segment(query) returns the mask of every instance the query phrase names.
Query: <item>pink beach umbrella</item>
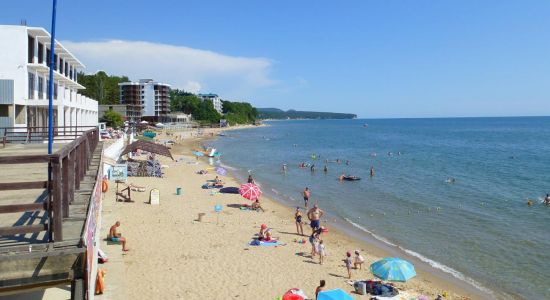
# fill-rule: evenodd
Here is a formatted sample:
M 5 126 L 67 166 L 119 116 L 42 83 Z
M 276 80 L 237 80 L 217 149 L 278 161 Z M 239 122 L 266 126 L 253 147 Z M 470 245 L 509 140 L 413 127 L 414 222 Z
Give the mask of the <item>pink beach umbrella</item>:
M 253 201 L 258 200 L 262 193 L 258 186 L 252 183 L 245 183 L 247 184 L 242 184 L 239 189 L 239 191 L 240 195 L 249 200 Z

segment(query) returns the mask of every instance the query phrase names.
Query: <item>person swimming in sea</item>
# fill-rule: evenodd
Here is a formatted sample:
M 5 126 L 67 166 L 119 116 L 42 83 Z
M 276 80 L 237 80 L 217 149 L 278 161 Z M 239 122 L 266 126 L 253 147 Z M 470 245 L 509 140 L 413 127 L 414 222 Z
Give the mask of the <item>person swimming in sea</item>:
M 547 194 L 544 200 L 544 202 L 546 205 L 550 206 L 550 194 Z
M 373 177 L 375 176 L 375 171 L 373 166 L 371 166 L 370 171 L 370 176 Z
M 453 184 L 455 183 L 456 179 L 451 177 L 448 177 L 445 181 L 446 183 Z
M 323 170 L 326 174 L 328 172 L 328 168 L 326 164 L 323 169 Z
M 287 164 L 286 163 L 282 165 L 282 170 L 285 174 L 287 171 Z
M 313 172 L 315 171 L 315 166 L 313 163 L 310 168 L 310 171 Z
M 349 166 L 350 163 L 349 160 L 346 160 L 345 164 Z

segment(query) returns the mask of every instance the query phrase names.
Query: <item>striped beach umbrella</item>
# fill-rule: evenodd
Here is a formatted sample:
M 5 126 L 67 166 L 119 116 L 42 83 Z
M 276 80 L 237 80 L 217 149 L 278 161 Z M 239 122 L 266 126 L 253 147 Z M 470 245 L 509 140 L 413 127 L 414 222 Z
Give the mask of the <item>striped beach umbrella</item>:
M 370 265 L 370 269 L 373 274 L 377 277 L 383 280 L 404 282 L 416 276 L 416 273 L 413 265 L 409 262 L 405 260 L 398 258 L 385 258 Z
M 252 201 L 258 200 L 262 193 L 259 187 L 256 185 L 252 183 L 245 183 L 247 184 L 242 184 L 239 189 L 239 192 L 241 196 Z
M 216 167 L 215 172 L 216 170 L 216 173 L 223 176 L 224 175 L 226 175 L 227 171 L 225 168 L 221 167 Z

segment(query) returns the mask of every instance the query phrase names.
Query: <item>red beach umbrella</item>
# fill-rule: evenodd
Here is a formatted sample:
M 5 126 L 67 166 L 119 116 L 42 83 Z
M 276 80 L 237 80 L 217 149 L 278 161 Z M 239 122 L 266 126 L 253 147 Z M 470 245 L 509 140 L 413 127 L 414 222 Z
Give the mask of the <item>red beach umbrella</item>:
M 240 195 L 249 200 L 253 201 L 258 200 L 262 193 L 258 186 L 252 183 L 245 183 L 247 184 L 242 184 L 239 189 L 239 191 Z
M 307 299 L 307 297 L 302 290 L 301 290 L 297 288 L 293 288 L 289 290 L 283 295 L 282 300 L 302 300 Z

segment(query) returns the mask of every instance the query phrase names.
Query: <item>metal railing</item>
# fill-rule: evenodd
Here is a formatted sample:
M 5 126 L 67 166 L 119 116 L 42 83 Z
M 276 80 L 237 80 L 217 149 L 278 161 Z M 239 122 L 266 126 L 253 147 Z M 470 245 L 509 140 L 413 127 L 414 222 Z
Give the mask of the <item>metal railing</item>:
M 6 127 L 0 128 L 0 141 L 4 148 L 7 143 L 24 143 L 43 142 L 48 140 L 48 127 L 41 127 Z M 77 138 L 88 130 L 95 128 L 95 126 L 62 126 L 53 128 L 54 136 L 55 141 L 71 141 Z

